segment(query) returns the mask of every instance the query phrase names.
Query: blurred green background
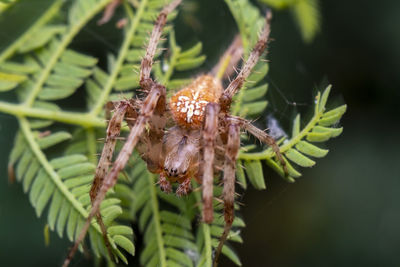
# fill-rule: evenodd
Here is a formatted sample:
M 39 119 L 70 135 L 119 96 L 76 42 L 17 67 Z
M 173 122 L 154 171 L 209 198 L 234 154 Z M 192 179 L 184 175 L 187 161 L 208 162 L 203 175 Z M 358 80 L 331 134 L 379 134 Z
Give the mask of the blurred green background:
M 257 191 L 251 188 L 240 197 L 244 205 L 241 212 L 247 226 L 243 231 L 244 244 L 234 245 L 240 256 L 244 266 L 400 266 L 400 174 L 399 170 L 400 126 L 399 120 L 400 76 L 400 1 L 390 0 L 378 2 L 369 0 L 363 1 L 326 0 L 321 2 L 322 20 L 321 32 L 310 45 L 304 44 L 289 11 L 276 12 L 272 25 L 272 36 L 274 40 L 270 46 L 271 69 L 268 78 L 270 82 L 268 111 L 281 122 L 287 132 L 295 111 L 300 111 L 306 115 L 311 108 L 316 87 L 322 82 L 327 81 L 333 85 L 332 93 L 334 102 L 348 104 L 348 110 L 340 124 L 345 128 L 343 134 L 326 145 L 331 152 L 311 169 L 302 169 L 303 177 L 293 184 L 287 184 L 271 170 L 266 168 L 268 191 Z M 0 114 L 0 252 L 1 266 L 52 266 L 61 264 L 69 244 L 52 233 L 49 248 L 44 245 L 43 231 L 47 216 L 37 219 L 19 184 L 7 184 L 7 161 L 17 127 L 16 122 L 12 117 Z M 201 27 L 180 26 L 176 30 L 179 43 L 184 44 L 196 39 L 203 41 L 205 54 L 209 57 L 204 69 L 212 67 L 234 35 L 234 22 L 223 1 L 188 1 L 196 7 L 181 13 L 178 19 L 182 22 L 186 16 L 196 19 Z M 100 38 L 100 43 L 118 47 L 118 40 L 111 34 Z M 77 39 L 74 45 L 89 53 L 87 35 Z M 81 266 L 87 264 L 81 255 L 75 264 Z M 231 266 L 230 262 L 223 260 L 221 266 Z M 86 31 L 96 32 L 93 26 Z

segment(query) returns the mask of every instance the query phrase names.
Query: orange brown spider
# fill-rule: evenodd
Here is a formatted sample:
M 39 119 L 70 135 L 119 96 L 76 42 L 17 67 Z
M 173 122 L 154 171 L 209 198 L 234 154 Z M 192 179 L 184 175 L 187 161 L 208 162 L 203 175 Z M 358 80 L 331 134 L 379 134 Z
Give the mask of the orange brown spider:
M 176 194 L 180 196 L 188 194 L 191 189 L 191 179 L 195 178 L 202 186 L 203 211 L 202 218 L 205 223 L 211 223 L 213 219 L 213 192 L 214 174 L 217 170 L 216 165 L 223 164 L 223 194 L 225 226 L 214 259 L 214 265 L 217 265 L 218 257 L 227 238 L 234 219 L 235 174 L 236 162 L 240 146 L 240 130 L 244 129 L 263 142 L 272 147 L 286 172 L 286 166 L 275 140 L 266 133 L 252 125 L 249 121 L 229 114 L 233 97 L 242 86 L 265 49 L 269 38 L 271 14 L 267 13 L 265 26 L 256 44 L 242 68 L 225 90 L 220 80 L 211 74 L 201 75 L 188 86 L 179 91 L 167 102 L 166 95 L 166 88 L 152 79 L 150 75 L 156 49 L 169 13 L 182 1 L 175 0 L 161 11 L 156 20 L 145 55 L 141 62 L 140 77 L 140 86 L 147 96 L 142 99 L 123 100 L 113 103 L 114 113 L 109 122 L 106 140 L 96 172 L 94 182 L 90 192 L 92 207 L 85 224 L 63 266 L 68 266 L 75 252 L 87 233 L 92 218 L 96 217 L 102 229 L 110 255 L 111 253 L 105 227 L 101 220 L 99 207 L 109 189 L 115 185 L 118 175 L 125 167 L 135 147 L 145 162 L 150 172 L 159 174 L 159 185 L 164 192 L 172 192 L 171 183 L 178 182 L 179 184 Z M 121 125 L 124 119 L 130 128 L 130 132 L 123 147 L 109 170 L 116 141 L 120 133 Z M 227 51 L 233 56 L 234 51 Z

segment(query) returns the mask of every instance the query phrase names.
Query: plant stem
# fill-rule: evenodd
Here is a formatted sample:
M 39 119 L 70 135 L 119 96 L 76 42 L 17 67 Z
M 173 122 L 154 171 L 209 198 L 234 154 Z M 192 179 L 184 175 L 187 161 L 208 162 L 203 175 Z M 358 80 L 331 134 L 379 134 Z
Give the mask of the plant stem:
M 25 117 L 18 116 L 18 120 L 20 125 L 21 130 L 31 150 L 35 157 L 43 168 L 47 174 L 49 178 L 55 185 L 62 195 L 64 197 L 69 201 L 75 210 L 79 213 L 82 218 L 85 218 L 89 215 L 82 205 L 75 197 L 66 186 L 57 173 L 51 165 L 42 151 L 34 137 L 34 135 L 29 124 L 29 122 Z M 97 224 L 92 223 L 91 226 L 95 228 L 99 233 L 101 233 L 100 229 Z
M 176 43 L 175 34 L 173 30 L 172 30 L 170 34 L 170 45 L 172 53 L 169 63 L 169 65 L 168 69 L 163 76 L 161 83 L 167 86 L 174 71 L 176 63 L 181 51 L 181 49 Z
M 156 190 L 156 188 L 154 185 L 154 175 L 149 173 L 147 173 L 149 189 L 150 193 L 152 210 L 153 210 L 153 218 L 156 235 L 157 241 L 158 250 L 160 258 L 160 261 L 157 266 L 166 267 L 167 265 L 166 261 L 166 257 L 163 239 L 162 236 L 162 231 L 160 223 L 161 220 L 159 212 L 158 201 Z
M 203 222 L 200 225 L 201 230 L 204 237 L 204 242 L 205 258 L 206 262 L 204 266 L 208 267 L 212 267 L 212 246 L 211 239 L 210 226 Z M 199 192 L 193 192 L 195 195 L 196 201 L 197 203 L 202 203 L 201 193 Z M 202 213 L 203 205 L 199 204 L 198 207 L 200 214 Z M 192 181 L 192 185 L 195 185 L 194 181 L 193 183 Z
M 19 117 L 29 117 L 43 119 L 47 119 L 60 122 L 74 125 L 78 125 L 84 127 L 104 128 L 106 124 L 105 125 L 104 119 L 99 118 L 87 113 L 70 112 L 60 111 L 54 111 L 46 109 L 29 107 L 25 105 L 21 104 L 12 104 L 0 101 L 0 112 L 2 112 Z

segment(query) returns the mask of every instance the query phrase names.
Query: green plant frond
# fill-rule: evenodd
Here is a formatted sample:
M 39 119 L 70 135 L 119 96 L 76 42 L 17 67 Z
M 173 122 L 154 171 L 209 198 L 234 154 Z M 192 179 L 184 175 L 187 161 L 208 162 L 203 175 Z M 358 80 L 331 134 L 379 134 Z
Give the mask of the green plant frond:
M 1 65 L 0 74 L 0 92 L 13 89 L 23 82 L 28 79 L 28 74 L 32 72 L 32 67 L 27 65 L 10 62 L 5 61 L 26 44 L 32 41 L 32 36 L 46 23 L 53 17 L 56 15 L 62 4 L 62 1 L 41 1 L 39 10 L 43 11 L 28 16 L 34 21 L 28 20 L 18 21 L 18 24 L 14 20 L 21 17 L 15 14 L 25 13 L 27 10 L 31 9 L 27 7 L 32 4 L 27 1 L 21 0 L 13 8 L 13 12 L 0 13 L 0 32 L 2 32 L 3 36 L 0 46 L 2 48 L 0 51 L 0 61 Z M 12 28 L 8 26 L 14 24 L 18 25 L 18 28 L 12 27 L 13 33 L 8 31 Z
M 293 14 L 296 23 L 301 33 L 304 42 L 309 43 L 314 39 L 316 34 L 320 31 L 321 17 L 319 5 L 319 0 L 258 0 L 278 10 L 285 9 L 290 9 Z
M 280 174 L 289 182 L 294 182 L 294 179 L 300 177 L 301 173 L 292 165 L 297 165 L 303 167 L 312 167 L 316 162 L 311 158 L 320 158 L 326 156 L 328 150 L 320 148 L 316 145 L 311 143 L 324 142 L 340 135 L 343 129 L 335 126 L 340 120 L 346 109 L 346 105 L 340 106 L 329 111 L 326 111 L 325 108 L 330 91 L 329 85 L 322 94 L 318 93 L 315 99 L 315 104 L 314 115 L 306 125 L 302 128 L 299 113 L 294 119 L 291 138 L 287 140 L 283 138 L 279 140 L 280 146 L 280 151 L 286 163 L 289 175 L 285 177 L 281 164 L 270 147 L 262 152 L 247 152 L 242 149 L 239 155 L 240 162 L 244 165 L 247 176 L 252 184 L 259 189 L 264 189 L 265 185 L 261 163 L 263 161 Z
M 319 4 L 318 0 L 301 0 L 296 3 L 293 7 L 292 11 L 294 14 L 295 19 L 300 29 L 303 39 L 306 43 L 310 43 L 314 39 L 315 35 L 319 32 L 320 28 L 321 21 L 321 17 L 319 9 Z
M 191 195 L 180 198 L 173 194 L 167 195 L 155 186 L 156 180 L 154 175 L 148 172 L 146 165 L 135 152 L 131 166 L 133 166 L 128 174 L 133 181 L 131 185 L 120 183 L 115 190 L 117 196 L 125 195 L 122 201 L 129 200 L 125 202 L 127 208 L 133 215 L 139 226 L 139 230 L 143 233 L 144 237 L 145 248 L 140 255 L 140 263 L 144 266 L 194 266 L 195 261 L 199 258 L 194 236 L 192 232 L 192 220 L 196 214 L 194 207 L 195 205 L 194 197 Z
M 235 20 L 238 27 L 240 33 L 245 54 L 244 58 L 246 59 L 249 55 L 250 49 L 252 49 L 258 38 L 258 34 L 263 29 L 265 22 L 264 16 L 262 16 L 257 8 L 247 0 L 225 0 L 225 2 L 228 6 Z
M 50 229 L 57 232 L 61 238 L 65 232 L 70 241 L 76 240 L 85 221 L 91 206 L 89 192 L 92 182 L 95 165 L 89 162 L 86 156 L 79 154 L 58 157 L 48 160 L 45 151 L 73 138 L 68 132 L 57 132 L 49 134 L 32 131 L 28 120 L 21 118 L 19 119 L 21 131 L 17 135 L 14 147 L 10 156 L 9 167 L 15 166 L 16 179 L 23 185 L 24 192 L 28 193 L 30 202 L 35 209 L 38 217 L 42 215 L 44 210 L 48 206 L 48 215 L 47 220 Z M 101 211 L 106 225 L 111 226 L 109 236 L 115 254 L 126 263 L 126 259 L 119 247 L 134 255 L 134 248 L 131 240 L 132 234 L 131 229 L 114 223 L 116 217 L 122 213 L 119 203 L 119 199 L 109 197 L 101 204 Z M 107 256 L 100 229 L 96 222 L 92 222 L 89 233 L 93 249 L 97 255 Z
M 235 97 L 231 110 L 234 115 L 254 117 L 262 113 L 269 103 L 265 100 L 265 94 L 267 93 L 268 85 L 263 80 L 268 72 L 268 63 L 263 60 L 259 61 L 241 89 Z M 245 52 L 245 60 L 258 38 L 258 33 L 261 31 L 265 24 L 265 20 L 256 7 L 247 0 L 225 0 L 238 26 Z
M 97 62 L 97 59 L 79 53 L 71 50 L 66 50 L 61 58 L 60 62 L 56 63 L 52 72 L 47 78 L 43 85 L 42 89 L 37 93 L 37 99 L 43 101 L 51 101 L 63 99 L 68 97 L 75 93 L 78 88 L 82 85 L 86 77 L 92 73 L 92 69 Z M 43 50 L 36 54 L 36 56 L 39 62 L 37 62 L 38 66 L 44 66 L 45 62 L 47 62 L 50 51 Z M 31 92 L 34 90 L 37 83 L 33 82 L 28 82 L 22 86 L 22 95 L 26 92 Z M 50 50 L 56 49 L 60 43 L 57 42 L 53 44 L 50 44 Z M 39 72 L 44 70 L 42 68 Z
M 196 266 L 212 266 L 213 259 L 212 258 L 212 249 L 217 249 L 225 224 L 224 217 L 221 203 L 217 201 L 214 201 L 214 221 L 210 225 L 203 223 L 196 224 L 196 244 L 201 257 L 196 261 Z M 241 267 L 241 262 L 237 253 L 229 246 L 229 241 L 234 242 L 242 243 L 243 241 L 240 235 L 240 228 L 246 227 L 244 222 L 239 216 L 235 216 L 227 242 L 226 241 L 221 252 L 236 265 Z M 197 201 L 198 213 L 202 214 L 202 207 L 201 202 L 202 200 L 201 193 L 198 191 L 192 193 Z M 221 197 L 222 193 L 222 187 L 214 183 L 214 197 Z M 235 204 L 235 210 L 239 210 L 239 206 Z M 197 187 L 197 183 L 192 183 Z
M 229 245 L 229 241 L 232 242 L 243 243 L 243 239 L 240 235 L 241 230 L 239 228 L 245 227 L 245 225 L 241 218 L 236 216 L 233 223 L 233 228 L 228 235 L 228 239 L 225 243 L 222 249 L 222 254 L 223 254 L 232 261 L 235 265 L 240 266 L 242 265 L 238 255 Z M 215 218 L 213 223 L 210 227 L 211 239 L 212 245 L 215 250 L 218 246 L 220 237 L 221 237 L 225 225 L 225 221 L 223 219 L 223 215 L 220 211 L 216 211 L 214 215 Z
M 243 87 L 238 93 L 235 97 L 232 108 L 232 112 L 234 115 L 238 115 L 242 117 L 250 117 L 250 118 L 258 116 L 263 113 L 267 106 L 268 102 L 265 98 L 268 88 L 268 84 L 263 81 L 266 76 L 268 72 L 268 63 L 260 61 L 255 67 L 253 72 L 248 78 L 245 83 Z
M 26 53 L 33 50 L 43 47 L 59 34 L 61 34 L 68 28 L 64 25 L 45 25 L 35 30 L 23 44 L 19 47 L 17 52 L 20 53 Z
M 32 2 L 29 0 L 21 0 L 17 1 L 7 1 L 10 3 L 14 2 L 11 9 L 0 14 L 0 30 L 3 34 L 0 47 L 3 47 L 0 51 L 0 63 L 2 63 L 16 52 L 32 35 L 39 28 L 43 26 L 57 14 L 63 4 L 63 0 L 46 0 L 38 2 L 35 9 L 31 9 Z M 14 25 L 14 27 L 9 27 L 9 25 Z
M 35 105 L 39 101 L 50 101 L 63 99 L 73 94 L 83 83 L 87 76 L 91 75 L 93 66 L 97 63 L 97 59 L 76 52 L 68 49 L 68 46 L 74 38 L 80 31 L 110 0 L 91 0 L 89 1 L 75 1 L 69 4 L 69 13 L 74 19 L 64 24 L 50 25 L 52 24 L 41 25 L 30 31 L 28 37 L 17 47 L 27 51 L 34 49 L 34 54 L 28 53 L 22 62 L 5 62 L 0 69 L 0 91 L 10 90 L 17 87 L 17 92 L 22 104 L 15 104 L 0 102 L 0 110 L 4 112 L 18 116 L 25 116 L 34 117 L 37 119 L 47 119 L 69 123 L 79 122 L 79 118 L 84 118 L 80 124 L 88 126 L 98 118 L 89 114 L 76 114 L 59 110 L 55 113 L 54 104 L 50 110 L 45 109 L 50 105 Z M 28 41 L 30 35 L 43 37 L 34 39 L 37 41 Z M 41 126 L 48 126 L 48 121 L 44 121 Z M 99 125 L 94 127 L 101 126 L 102 122 L 98 121 Z
M 38 50 L 33 57 L 26 59 L 30 65 L 35 65 L 39 68 L 29 77 L 29 82 L 24 83 L 19 94 L 27 106 L 32 106 L 36 99 L 57 100 L 67 97 L 74 93 L 78 87 L 83 83 L 82 78 L 90 74 L 85 74 L 86 70 L 80 70 L 77 66 L 76 62 L 70 62 L 72 52 L 67 48 L 75 36 L 79 33 L 83 26 L 109 2 L 109 0 L 92 0 L 88 1 L 76 1 L 71 4 L 69 14 L 75 16 L 73 20 L 57 25 L 47 24 L 34 28 L 18 47 L 18 52 L 25 53 L 34 50 Z M 90 67 L 91 66 L 79 64 L 78 66 Z M 84 3 L 90 2 L 88 6 Z M 95 60 L 92 65 L 96 63 Z
M 128 3 L 124 4 L 125 11 L 129 21 L 125 31 L 123 42 L 116 57 L 109 66 L 109 73 L 100 69 L 96 69 L 93 76 L 86 82 L 86 89 L 89 95 L 88 104 L 92 115 L 97 116 L 103 110 L 103 106 L 107 101 L 121 99 L 122 92 L 125 97 L 132 97 L 132 90 L 139 88 L 139 73 L 141 61 L 145 53 L 145 46 L 148 40 L 148 34 L 152 29 L 156 18 L 161 9 L 166 3 L 165 1 L 146 0 L 142 0 L 134 11 Z M 168 22 L 176 16 L 176 12 L 168 16 Z M 167 25 L 162 32 L 166 33 L 172 28 Z M 156 56 L 160 55 L 159 50 Z M 159 45 L 163 44 L 162 40 Z
M 288 8 L 293 5 L 297 2 L 299 1 L 297 0 L 259 0 L 259 1 L 264 3 L 276 9 L 284 9 Z
M 121 9 L 127 22 L 121 32 L 123 36 L 121 45 L 115 54 L 109 54 L 107 67 L 103 68 L 96 58 L 72 50 L 70 46 L 75 37 L 111 0 L 48 1 L 47 7 L 35 17 L 35 23 L 20 30 L 12 43 L 0 52 L 0 92 L 13 90 L 17 93 L 20 103 L 8 103 L 0 100 L 0 111 L 15 116 L 21 126 L 10 157 L 10 171 L 15 165 L 15 175 L 39 217 L 47 210 L 47 223 L 49 229 L 57 232 L 60 237 L 65 234 L 70 241 L 75 240 L 91 207 L 89 192 L 98 158 L 94 156 L 101 151 L 105 134 L 104 104 L 108 101 L 132 97 L 139 86 L 139 69 L 146 45 L 156 17 L 169 0 L 151 0 L 123 1 Z M 225 224 L 221 203 L 214 200 L 214 222 L 209 225 L 201 222 L 202 204 L 200 185 L 193 182 L 194 192 L 182 198 L 160 191 L 156 184 L 156 177 L 148 171 L 145 164 L 135 152 L 123 172 L 119 175 L 117 184 L 107 195 L 101 206 L 101 211 L 115 256 L 126 262 L 123 251 L 134 255 L 133 230 L 124 223 L 136 222 L 143 237 L 145 247 L 140 254 L 140 264 L 144 266 L 203 266 L 212 267 L 213 251 L 217 246 Z M 279 140 L 280 149 L 287 164 L 289 175 L 286 179 L 292 181 L 301 175 L 294 166 L 310 167 L 315 164 L 315 158 L 324 157 L 328 151 L 314 144 L 340 135 L 343 129 L 334 127 L 346 110 L 346 105 L 325 112 L 325 108 L 330 88 L 317 96 L 314 117 L 303 128 L 299 114 L 293 122 L 292 138 Z M 169 95 L 188 84 L 193 76 L 193 71 L 205 61 L 205 56 L 201 54 L 202 44 L 198 43 L 184 50 L 176 42 L 173 26 L 167 24 L 163 33 L 168 36 L 168 43 L 161 40 L 159 47 L 168 48 L 168 53 L 157 50 L 153 73 L 154 79 L 167 87 Z M 268 63 L 260 61 L 235 99 L 232 109 L 233 114 L 249 118 L 260 115 L 268 105 L 265 99 L 268 87 L 264 80 L 268 72 Z M 282 167 L 270 148 L 257 153 L 253 152 L 255 145 L 241 149 L 237 171 L 237 180 L 244 189 L 247 185 L 246 175 L 252 185 L 259 189 L 266 188 L 263 172 L 262 161 L 266 163 L 279 173 L 283 174 Z M 246 59 L 264 24 L 264 16 L 247 0 L 225 0 L 237 24 L 243 43 Z M 98 257 L 108 257 L 98 223 L 93 219 L 88 235 L 94 254 Z M 73 112 L 65 111 L 60 100 L 66 99 L 82 88 L 86 91 L 86 107 L 79 107 L 84 112 Z M 228 241 L 241 243 L 240 228 L 246 226 L 240 217 L 236 216 Z M 237 265 L 241 265 L 240 258 L 227 243 L 221 252 Z M 66 124 L 68 131 L 53 132 L 55 122 Z M 222 188 L 215 183 L 214 197 L 221 197 Z M 67 16 L 55 17 L 62 5 L 67 11 Z M 177 16 L 177 10 L 168 16 L 169 22 Z M 25 4 L 32 0 L 20 0 L 14 5 Z M 117 142 L 116 152 L 120 150 L 122 142 Z M 235 204 L 236 212 L 239 205 Z

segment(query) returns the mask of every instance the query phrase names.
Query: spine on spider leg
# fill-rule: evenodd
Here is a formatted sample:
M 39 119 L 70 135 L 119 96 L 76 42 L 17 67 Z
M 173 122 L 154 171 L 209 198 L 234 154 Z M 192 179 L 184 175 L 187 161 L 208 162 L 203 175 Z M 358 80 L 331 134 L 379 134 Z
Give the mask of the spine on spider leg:
M 225 157 L 224 167 L 223 190 L 224 212 L 225 227 L 218 246 L 216 252 L 214 263 L 214 267 L 217 267 L 218 258 L 222 250 L 222 248 L 228 237 L 234 218 L 234 208 L 235 186 L 235 180 L 236 162 L 240 146 L 240 128 L 238 124 L 229 124 L 228 129 L 228 140 L 226 152 Z
M 202 183 L 203 191 L 203 220 L 207 223 L 211 223 L 213 220 L 213 183 L 214 173 L 213 175 L 214 151 L 215 141 L 217 133 L 218 127 L 218 121 L 219 105 L 215 103 L 209 103 L 206 107 L 205 121 L 204 126 L 204 133 L 203 137 L 204 143 L 204 154 L 203 158 L 204 162 L 203 167 L 203 179 Z

